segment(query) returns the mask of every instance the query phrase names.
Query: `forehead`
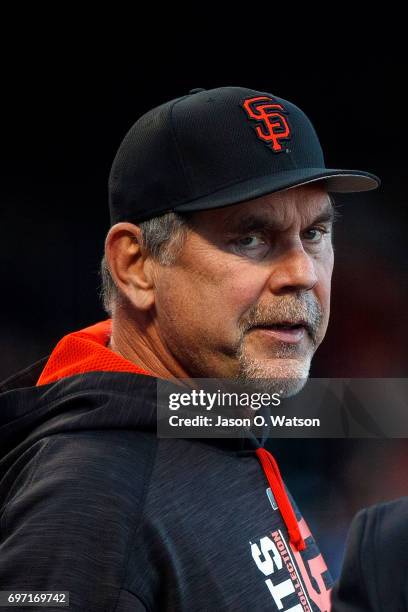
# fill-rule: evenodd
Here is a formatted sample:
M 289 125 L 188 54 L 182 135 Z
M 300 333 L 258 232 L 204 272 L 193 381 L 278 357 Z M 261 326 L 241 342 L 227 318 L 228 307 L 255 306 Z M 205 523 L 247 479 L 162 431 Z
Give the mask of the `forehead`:
M 328 221 L 334 212 L 331 199 L 323 185 L 306 185 L 270 194 L 227 207 L 196 212 L 194 216 L 201 226 L 211 227 L 215 230 L 231 229 L 246 222 L 251 223 L 258 221 L 272 224 L 276 227 L 284 228 L 296 223 L 303 225 L 313 222 L 318 216 L 325 215 Z

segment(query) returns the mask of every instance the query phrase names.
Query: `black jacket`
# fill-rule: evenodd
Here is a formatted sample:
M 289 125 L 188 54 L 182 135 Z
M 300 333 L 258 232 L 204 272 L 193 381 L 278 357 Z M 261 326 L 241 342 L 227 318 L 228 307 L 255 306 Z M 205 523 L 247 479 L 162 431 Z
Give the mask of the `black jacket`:
M 333 601 L 332 612 L 408 612 L 408 496 L 398 500 L 373 506 L 359 512 L 353 520 L 349 531 L 344 562 L 340 578 L 333 589 L 332 595 Z
M 328 610 L 332 579 L 305 522 L 290 495 L 293 522 L 297 525 L 288 541 L 288 510 L 274 504 L 274 485 L 259 461 L 270 455 L 257 438 L 231 439 L 160 439 L 156 433 L 156 380 L 106 347 L 111 325 L 109 320 L 63 338 L 49 357 L 3 384 L 0 399 L 0 590 L 70 591 L 70 609 L 90 612 L 171 611 L 199 611 Z M 296 532 L 302 536 L 295 546 Z

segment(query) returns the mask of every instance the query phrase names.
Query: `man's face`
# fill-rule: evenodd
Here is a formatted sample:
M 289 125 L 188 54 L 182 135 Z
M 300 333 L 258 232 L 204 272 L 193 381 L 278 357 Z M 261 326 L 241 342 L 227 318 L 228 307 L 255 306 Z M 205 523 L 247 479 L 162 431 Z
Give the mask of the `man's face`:
M 155 301 L 157 329 L 164 344 L 190 377 L 229 378 L 245 381 L 256 378 L 264 389 L 279 390 L 286 396 L 297 392 L 306 383 L 312 356 L 324 337 L 328 325 L 333 255 L 331 233 L 333 209 L 323 185 L 309 184 L 227 207 L 196 212 L 192 217 L 192 226 L 176 265 L 157 267 Z

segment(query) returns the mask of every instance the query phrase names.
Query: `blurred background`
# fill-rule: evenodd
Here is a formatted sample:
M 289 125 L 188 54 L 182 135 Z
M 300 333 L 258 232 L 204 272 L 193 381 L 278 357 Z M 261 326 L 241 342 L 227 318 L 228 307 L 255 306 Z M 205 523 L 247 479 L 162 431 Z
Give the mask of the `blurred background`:
M 191 88 L 239 85 L 269 92 L 292 101 L 306 112 L 318 132 L 328 167 L 368 170 L 383 179 L 379 191 L 335 196 L 341 215 L 335 230 L 335 263 L 330 329 L 314 360 L 312 370 L 313 377 L 407 377 L 408 293 L 406 140 L 407 133 L 402 76 L 406 70 L 392 53 L 376 55 L 363 47 L 350 61 L 343 55 L 339 62 L 332 55 L 336 40 L 318 50 L 306 46 L 289 55 L 285 45 L 258 40 L 256 47 L 233 45 L 202 44 L 202 39 L 183 38 L 184 48 L 176 47 L 168 40 L 155 38 L 151 47 L 138 44 L 136 35 L 116 48 L 107 36 L 96 43 L 83 32 L 81 42 L 72 31 L 69 39 L 60 39 L 57 29 L 42 46 L 37 38 L 16 37 L 2 66 L 1 227 L 0 256 L 3 289 L 2 314 L 0 322 L 1 380 L 49 353 L 61 336 L 107 317 L 99 301 L 99 264 L 109 223 L 107 181 L 112 160 L 125 133 L 141 114 L 165 101 L 186 94 Z M 306 440 L 268 441 L 268 447 L 278 460 L 283 474 L 317 540 L 334 576 L 338 576 L 348 524 L 356 511 L 366 505 L 408 494 L 408 446 L 406 440 Z

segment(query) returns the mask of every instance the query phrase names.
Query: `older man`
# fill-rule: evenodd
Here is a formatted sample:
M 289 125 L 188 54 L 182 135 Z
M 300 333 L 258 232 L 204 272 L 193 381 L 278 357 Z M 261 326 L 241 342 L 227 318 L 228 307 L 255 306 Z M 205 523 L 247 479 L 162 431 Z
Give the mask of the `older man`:
M 0 411 L 0 506 L 1 510 L 0 585 L 4 591 L 58 592 L 53 607 L 68 599 L 72 610 L 243 610 L 328 611 L 332 580 L 317 545 L 280 475 L 275 459 L 253 435 L 243 439 L 169 439 L 156 436 L 156 384 L 159 379 L 223 378 L 238 381 L 259 381 L 259 386 L 289 396 L 299 391 L 307 380 L 311 359 L 325 334 L 328 323 L 333 262 L 332 231 L 334 212 L 330 192 L 364 191 L 378 187 L 379 179 L 367 172 L 326 168 L 318 138 L 307 116 L 292 103 L 266 93 L 239 87 L 226 87 L 210 90 L 195 89 L 146 113 L 128 131 L 116 154 L 109 180 L 111 222 L 102 263 L 103 297 L 109 319 L 63 337 L 50 356 L 3 384 Z
M 183 244 L 171 268 L 150 257 L 144 248 L 140 227 L 129 223 L 118 223 L 111 228 L 106 241 L 107 258 L 122 300 L 121 308 L 113 298 L 113 330 L 110 345 L 113 350 L 162 378 L 194 376 L 199 377 L 287 379 L 288 392 L 306 381 L 312 356 L 324 336 L 328 322 L 333 253 L 331 234 L 334 210 L 324 186 L 311 184 L 271 194 L 233 206 L 193 213 L 185 230 Z M 175 213 L 169 213 L 173 222 L 178 222 Z

